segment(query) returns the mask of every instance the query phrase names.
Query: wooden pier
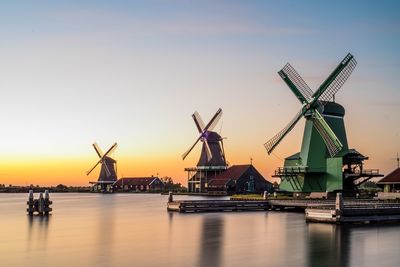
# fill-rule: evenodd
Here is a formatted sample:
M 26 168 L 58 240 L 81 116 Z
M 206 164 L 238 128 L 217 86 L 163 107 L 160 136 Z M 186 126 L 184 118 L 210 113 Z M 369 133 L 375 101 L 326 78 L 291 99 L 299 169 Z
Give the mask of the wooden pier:
M 269 209 L 269 204 L 267 200 L 259 201 L 249 201 L 241 200 L 243 201 L 221 200 L 200 200 L 192 201 L 186 200 L 184 201 L 176 201 L 168 202 L 167 207 L 167 211 L 186 212 L 212 212 L 247 211 L 265 211 Z
M 186 213 L 211 212 L 257 211 L 279 210 L 294 209 L 305 210 L 305 219 L 310 222 L 333 223 L 337 224 L 344 223 L 359 223 L 382 222 L 400 222 L 400 203 L 396 202 L 385 202 L 374 200 L 343 199 L 340 193 L 338 193 L 336 200 L 295 199 L 276 199 L 254 200 L 188 200 L 174 201 L 171 193 L 167 205 L 167 211 Z
M 346 203 L 342 198 L 340 193 L 338 193 L 334 206 L 330 205 L 322 206 L 310 206 L 305 209 L 306 220 L 312 222 L 334 223 L 338 224 L 343 223 L 359 223 L 382 222 L 400 222 L 400 203 L 396 203 L 373 201 L 355 201 Z

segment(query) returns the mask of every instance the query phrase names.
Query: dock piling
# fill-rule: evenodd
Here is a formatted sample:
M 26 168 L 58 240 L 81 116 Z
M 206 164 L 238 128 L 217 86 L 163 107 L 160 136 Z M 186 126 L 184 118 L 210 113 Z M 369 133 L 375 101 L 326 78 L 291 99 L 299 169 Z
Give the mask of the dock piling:
M 173 201 L 173 195 L 172 191 L 169 191 L 168 202 L 168 203 L 172 203 Z
M 49 206 L 53 203 L 50 200 L 50 198 L 48 190 L 44 191 L 44 197 L 42 192 L 41 192 L 38 199 L 34 199 L 33 189 L 29 191 L 29 192 L 27 204 L 28 206 L 27 211 L 30 216 L 34 215 L 35 211 L 36 212 L 40 215 L 48 215 L 52 210 L 53 209 Z
M 266 200 L 267 200 L 268 196 L 268 192 L 266 191 L 264 191 L 263 195 L 263 199 Z
M 339 212 L 343 209 L 343 200 L 342 193 L 337 193 L 336 197 L 335 206 L 336 211 L 340 211 Z

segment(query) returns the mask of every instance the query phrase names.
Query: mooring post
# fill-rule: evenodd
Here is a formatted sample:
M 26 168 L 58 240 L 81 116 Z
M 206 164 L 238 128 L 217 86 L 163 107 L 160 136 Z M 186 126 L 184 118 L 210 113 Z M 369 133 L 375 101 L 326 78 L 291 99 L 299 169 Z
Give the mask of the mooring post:
M 33 215 L 34 209 L 34 199 L 33 190 L 29 190 L 28 201 L 27 203 L 28 205 L 27 211 L 29 215 Z
M 44 193 L 40 192 L 38 202 L 38 213 L 40 214 L 44 213 L 45 209 L 43 194 Z
M 343 209 L 344 204 L 343 201 L 342 193 L 337 193 L 336 197 L 335 206 L 336 214 L 339 215 L 340 215 Z
M 264 191 L 263 195 L 263 199 L 266 200 L 267 200 L 268 196 L 268 192 L 266 191 Z
M 29 190 L 28 203 L 28 204 L 33 203 L 34 199 L 33 190 Z
M 169 191 L 168 203 L 174 202 L 173 201 L 173 195 L 172 191 Z
M 50 206 L 52 203 L 52 201 L 50 201 L 49 191 L 47 190 L 45 190 L 44 195 L 44 212 L 47 216 L 51 210 Z

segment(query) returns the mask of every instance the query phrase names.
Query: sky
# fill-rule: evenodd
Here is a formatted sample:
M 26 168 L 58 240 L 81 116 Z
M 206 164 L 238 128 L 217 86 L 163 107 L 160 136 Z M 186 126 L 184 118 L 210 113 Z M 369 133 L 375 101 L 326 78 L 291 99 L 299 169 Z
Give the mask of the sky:
M 0 184 L 85 185 L 97 179 L 98 169 L 87 178 L 86 171 L 99 160 L 91 145 L 95 141 L 106 151 L 115 141 L 119 145 L 112 157 L 118 160 L 118 176 L 171 176 L 176 181 L 187 183 L 184 168 L 196 165 L 200 150 L 200 145 L 183 161 L 181 156 L 199 136 L 190 115 L 197 110 L 207 122 L 220 107 L 224 113 L 216 129 L 225 138 L 226 157 L 230 164 L 249 164 L 251 157 L 256 168 L 270 181 L 274 169 L 283 165 L 284 158 L 300 150 L 304 120 L 283 140 L 271 156 L 267 154 L 263 144 L 288 123 L 302 106 L 276 73 L 289 61 L 314 91 L 349 52 L 354 55 L 358 64 L 352 75 L 335 97 L 346 109 L 345 123 L 350 147 L 370 157 L 365 168 L 378 168 L 385 174 L 396 168 L 395 154 L 400 151 L 400 22 L 398 1 L 192 1 L 185 0 L 101 1 L 9 1 L 0 3 L 0 108 L 2 127 L 0 134 Z

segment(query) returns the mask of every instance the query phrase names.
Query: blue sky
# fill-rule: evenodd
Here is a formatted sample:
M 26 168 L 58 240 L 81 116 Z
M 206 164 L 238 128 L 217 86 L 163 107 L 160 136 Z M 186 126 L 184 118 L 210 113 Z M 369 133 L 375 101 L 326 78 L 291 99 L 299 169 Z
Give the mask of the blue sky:
M 96 141 L 106 146 L 118 141 L 120 145 L 115 155 L 119 162 L 119 167 L 125 175 L 146 175 L 158 173 L 184 179 L 183 168 L 195 164 L 197 160 L 196 152 L 184 162 L 179 157 L 196 138 L 196 130 L 190 116 L 197 109 L 206 121 L 220 106 L 224 111 L 222 132 L 227 138 L 227 156 L 231 164 L 247 163 L 252 156 L 256 165 L 267 177 L 282 163 L 276 158 L 267 156 L 262 144 L 284 126 L 300 108 L 298 102 L 276 73 L 289 61 L 314 90 L 348 52 L 354 54 L 359 64 L 335 99 L 346 107 L 346 124 L 350 146 L 371 157 L 370 166 L 389 171 L 395 164 L 391 159 L 400 148 L 400 92 L 398 88 L 398 79 L 400 72 L 400 34 L 399 3 L 392 1 L 183 1 L 11 1 L 0 4 L 0 83 L 3 136 L 0 142 L 0 159 L 4 162 L 0 175 L 0 180 L 21 182 L 25 174 L 8 167 L 8 163 L 37 166 L 30 179 L 38 179 L 50 158 L 56 163 L 63 160 L 76 167 L 66 173 L 60 166 L 55 173 L 61 178 L 47 177 L 42 179 L 64 182 L 72 176 L 75 183 L 86 183 L 85 171 L 96 158 L 90 146 L 91 142 Z M 300 123 L 275 152 L 280 159 L 299 150 L 303 127 Z

